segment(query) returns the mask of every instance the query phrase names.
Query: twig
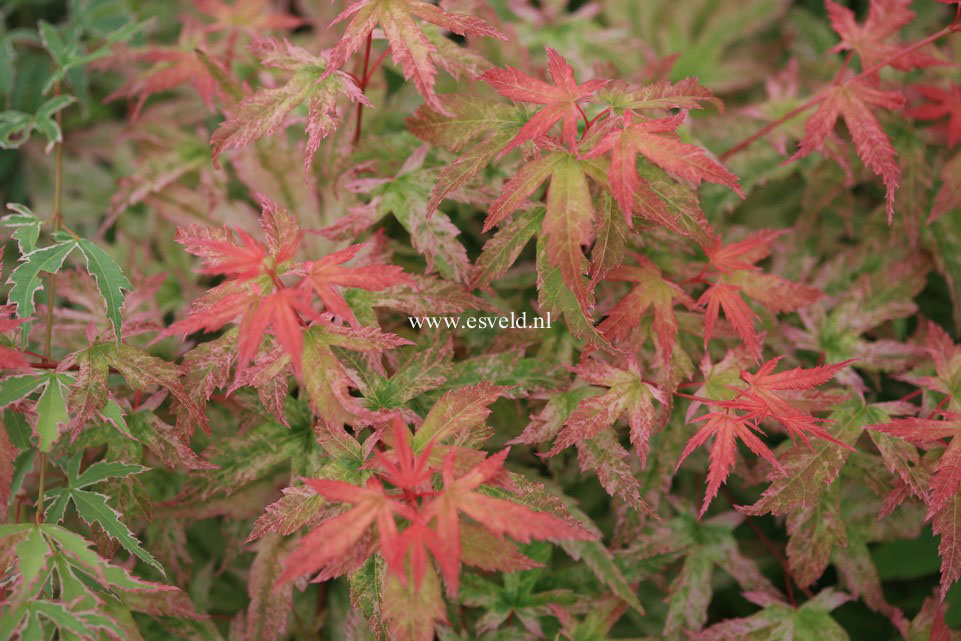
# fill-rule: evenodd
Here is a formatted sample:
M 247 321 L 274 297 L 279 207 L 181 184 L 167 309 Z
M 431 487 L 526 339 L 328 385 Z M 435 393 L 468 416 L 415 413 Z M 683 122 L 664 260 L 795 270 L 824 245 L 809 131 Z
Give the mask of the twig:
M 372 31 L 367 36 L 363 66 L 360 76 L 361 81 L 360 86 L 361 93 L 365 92 L 368 78 L 368 69 L 372 44 Z M 353 139 L 353 143 L 356 147 L 361 135 L 362 127 L 363 103 L 357 102 L 357 114 L 355 130 Z
M 56 123 L 61 133 L 61 139 L 55 146 L 54 191 L 53 211 L 51 217 L 51 224 L 54 232 L 60 229 L 63 220 L 62 207 L 64 151 L 63 144 L 62 111 L 58 111 L 55 116 Z M 52 335 L 54 316 L 56 288 L 56 275 L 52 273 L 48 276 L 47 283 L 48 293 L 44 332 L 43 357 L 45 363 L 51 362 Z M 46 452 L 41 450 L 38 457 L 39 477 L 35 519 L 38 525 L 43 522 L 46 466 Z M 60 87 L 59 82 L 54 89 L 55 95 L 60 95 Z
M 791 605 L 796 608 L 797 605 L 793 590 L 792 583 L 797 584 L 786 558 L 778 548 L 760 529 L 751 517 L 746 517 L 745 522 L 762 545 L 778 561 L 782 568 L 786 592 Z M 720 488 L 724 493 L 727 500 L 732 507 L 735 505 L 735 500 L 731 491 L 725 485 Z M 797 585 L 808 599 L 813 598 L 813 594 L 810 589 Z

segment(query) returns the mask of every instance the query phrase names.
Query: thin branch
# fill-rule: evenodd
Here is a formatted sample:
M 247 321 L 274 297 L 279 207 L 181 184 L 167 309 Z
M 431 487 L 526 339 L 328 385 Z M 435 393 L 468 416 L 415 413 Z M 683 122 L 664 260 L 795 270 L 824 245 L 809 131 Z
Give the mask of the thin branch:
M 780 564 L 783 572 L 786 592 L 791 605 L 796 608 L 797 605 L 792 585 L 792 583 L 797 584 L 786 558 L 776 545 L 763 533 L 751 517 L 746 517 L 745 522 L 757 539 Z M 722 485 L 721 489 L 724 493 L 727 500 L 732 507 L 736 504 L 732 493 L 728 487 Z M 807 587 L 803 587 L 798 584 L 798 586 L 808 599 L 813 598 L 813 594 Z
M 57 126 L 61 133 L 60 139 L 55 146 L 55 155 L 53 207 L 51 218 L 51 224 L 54 232 L 60 229 L 63 221 L 62 205 L 63 183 L 64 148 L 62 120 L 62 111 L 58 111 L 55 115 Z M 45 363 L 51 361 L 52 336 L 54 317 L 56 286 L 56 275 L 52 272 L 47 278 L 47 287 L 48 293 L 44 332 L 43 357 Z M 35 518 L 37 524 L 41 524 L 43 520 L 46 466 L 46 452 L 40 450 L 38 459 L 39 471 L 39 478 Z M 55 87 L 55 95 L 60 95 L 60 84 Z
M 360 89 L 362 93 L 366 91 L 369 62 L 372 44 L 372 31 L 367 36 L 364 56 L 363 69 L 360 75 L 361 82 Z M 362 129 L 363 103 L 357 102 L 357 114 L 355 130 L 353 140 L 353 145 L 356 146 L 360 138 Z
M 363 79 L 362 84 L 365 90 L 369 85 L 373 75 L 379 67 L 390 50 L 387 46 L 378 58 L 370 68 L 370 69 Z
M 63 221 L 62 208 L 63 176 L 63 155 L 62 112 L 58 111 L 54 117 L 61 132 L 61 140 L 55 144 L 54 193 L 54 202 L 50 222 L 54 232 L 60 229 Z M 47 289 L 48 293 L 44 332 L 43 354 L 45 360 L 50 360 L 54 316 L 56 281 L 55 274 L 51 273 L 47 279 Z M 59 96 L 60 88 L 58 84 L 54 93 Z

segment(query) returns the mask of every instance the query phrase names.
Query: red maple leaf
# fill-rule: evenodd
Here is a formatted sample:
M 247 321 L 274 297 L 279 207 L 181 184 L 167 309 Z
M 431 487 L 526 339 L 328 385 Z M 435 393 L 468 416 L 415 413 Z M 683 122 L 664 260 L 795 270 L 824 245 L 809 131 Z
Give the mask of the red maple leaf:
M 961 140 L 961 85 L 956 84 L 947 89 L 931 85 L 917 85 L 912 88 L 923 98 L 928 102 L 905 111 L 906 115 L 915 118 L 926 120 L 936 120 L 947 116 L 948 120 L 943 125 L 949 147 L 955 147 Z
M 761 230 L 750 235 L 743 240 L 723 245 L 720 236 L 716 236 L 713 245 L 702 247 L 712 267 L 721 273 L 728 274 L 738 270 L 756 271 L 760 269 L 753 264 L 770 255 L 772 242 L 787 232 L 787 230 Z
M 825 141 L 833 132 L 838 119 L 843 118 L 859 156 L 863 163 L 882 179 L 886 188 L 888 222 L 892 220 L 895 193 L 900 183 L 900 168 L 897 163 L 895 150 L 869 105 L 890 109 L 900 109 L 905 104 L 901 92 L 877 90 L 862 82 L 855 81 L 832 86 L 825 91 L 818 108 L 805 124 L 803 137 L 796 153 L 786 162 L 792 162 L 807 155 L 816 149 L 821 150 Z
M 810 434 L 850 449 L 854 449 L 833 437 L 818 425 L 827 421 L 812 416 L 792 405 L 792 393 L 808 390 L 827 382 L 854 360 L 849 360 L 838 363 L 806 369 L 800 367 L 774 374 L 772 372 L 783 357 L 779 356 L 762 364 L 754 374 L 741 370 L 741 377 L 749 386 L 735 399 L 714 404 L 746 411 L 759 421 L 772 418 L 784 426 L 792 438 L 800 437 L 805 444 L 810 445 L 806 434 Z
M 686 116 L 683 112 L 675 116 L 651 120 L 634 121 L 632 111 L 627 111 L 622 118 L 623 127 L 610 132 L 591 149 L 587 156 L 594 157 L 611 151 L 611 159 L 608 174 L 611 191 L 626 219 L 628 226 L 632 226 L 633 214 L 633 200 L 639 188 L 650 191 L 650 186 L 638 176 L 636 158 L 639 154 L 669 173 L 696 186 L 703 181 L 729 186 L 743 198 L 744 194 L 740 187 L 737 177 L 716 161 L 709 157 L 703 148 L 682 142 L 674 132 Z
M 258 197 L 262 207 L 261 225 L 267 242 L 265 246 L 241 230 L 217 229 L 193 225 L 178 229 L 176 238 L 189 252 L 202 258 L 204 264 L 200 272 L 226 275 L 230 279 L 210 290 L 192 304 L 188 316 L 167 328 L 162 335 L 185 335 L 198 331 L 214 331 L 240 318 L 240 329 L 238 337 L 238 376 L 256 354 L 267 328 L 272 328 L 279 342 L 289 354 L 296 373 L 300 373 L 303 329 L 306 325 L 298 315 L 302 314 L 311 320 L 319 320 L 319 315 L 310 307 L 310 295 L 306 290 L 286 287 L 279 277 L 293 268 L 291 262 L 301 239 L 301 233 L 296 222 L 285 209 L 263 197 Z
M 646 257 L 637 255 L 638 266 L 622 265 L 613 269 L 605 278 L 609 281 L 623 281 L 636 283 L 633 289 L 612 308 L 598 328 L 600 332 L 613 341 L 621 341 L 630 338 L 629 346 L 638 350 L 647 338 L 647 333 L 641 330 L 641 318 L 650 309 L 654 315 L 652 328 L 658 354 L 665 369 L 670 366 L 678 325 L 673 310 L 675 303 L 679 302 L 690 308 L 694 306 L 694 302 L 679 286 L 663 277 L 659 269 Z
M 702 294 L 697 302 L 697 306 L 705 306 L 705 324 L 704 343 L 706 347 L 713 333 L 721 309 L 745 345 L 756 357 L 760 355 L 761 343 L 753 326 L 758 317 L 744 299 L 744 294 L 776 313 L 790 311 L 807 305 L 821 296 L 821 292 L 814 288 L 801 285 L 772 274 L 763 273 L 753 264 L 765 258 L 771 253 L 773 241 L 782 235 L 783 231 L 761 230 L 738 242 L 722 245 L 720 238 L 716 236 L 713 244 L 702 248 L 710 261 L 705 270 L 712 269 L 720 274 Z
M 199 273 L 224 275 L 239 280 L 251 279 L 261 273 L 264 259 L 268 256 L 266 247 L 241 229 L 220 229 L 196 225 L 179 227 L 175 235 L 175 240 L 181 244 L 192 254 L 202 258 L 204 264 Z
M 320 315 L 311 308 L 309 295 L 302 290 L 291 288 L 281 288 L 276 291 L 257 300 L 255 305 L 248 306 L 240 324 L 238 339 L 238 365 L 241 370 L 254 358 L 263 340 L 264 335 L 268 327 L 272 329 L 277 339 L 289 355 L 296 374 L 300 376 L 303 350 L 303 334 L 306 324 L 301 318 L 299 313 L 310 319 L 319 319 Z
M 360 326 L 353 312 L 335 286 L 359 288 L 371 291 L 379 291 L 398 285 L 414 285 L 413 279 L 398 266 L 382 264 L 373 264 L 354 267 L 344 267 L 343 264 L 353 259 L 364 245 L 356 244 L 328 255 L 316 261 L 304 263 L 305 276 L 304 283 L 316 293 L 330 312 L 345 319 L 353 326 Z
M 445 62 L 438 51 L 416 24 L 415 17 L 462 36 L 494 37 L 506 41 L 505 36 L 482 19 L 474 16 L 448 12 L 431 4 L 417 0 L 359 0 L 349 6 L 331 22 L 329 27 L 352 17 L 341 38 L 330 52 L 326 69 L 321 80 L 342 67 L 351 54 L 359 50 L 375 26 L 379 23 L 387 39 L 393 59 L 403 70 L 405 79 L 412 79 L 417 89 L 427 103 L 442 113 L 448 114 L 434 92 L 435 62 Z
M 381 547 L 389 548 L 395 544 L 397 536 L 395 514 L 410 514 L 410 510 L 403 504 L 387 495 L 382 484 L 376 477 L 371 477 L 364 488 L 340 481 L 324 479 L 304 479 L 306 484 L 318 494 L 330 501 L 350 504 L 355 506 L 344 513 L 325 521 L 302 538 L 298 546 L 286 560 L 284 569 L 276 583 L 281 584 L 299 576 L 313 573 L 336 567 L 351 550 L 360 543 L 370 527 L 376 524 Z
M 415 493 L 427 488 L 433 473 L 437 468 L 429 463 L 430 456 L 434 443 L 434 439 L 430 440 L 419 454 L 415 454 L 411 446 L 409 432 L 403 421 L 399 416 L 395 416 L 392 422 L 393 447 L 389 456 L 382 451 L 377 452 L 372 466 L 389 483 L 410 493 Z
M 754 432 L 762 433 L 757 424 L 744 417 L 726 411 L 709 413 L 694 419 L 694 421 L 707 421 L 688 442 L 675 468 L 675 472 L 686 458 L 698 447 L 704 444 L 711 436 L 715 436 L 710 455 L 710 463 L 707 478 L 707 486 L 699 517 L 703 516 L 710 503 L 729 474 L 735 462 L 736 444 L 738 439 L 744 442 L 753 453 L 766 459 L 777 469 L 784 471 L 772 452 Z
M 595 538 L 593 534 L 545 512 L 535 512 L 514 502 L 488 496 L 475 490 L 499 474 L 510 448 L 506 449 L 483 460 L 460 477 L 455 478 L 453 452 L 445 458 L 442 470 L 443 488 L 432 501 L 422 509 L 427 522 L 434 520 L 439 542 L 437 561 L 451 596 L 457 595 L 461 562 L 461 539 L 459 514 L 463 513 L 497 536 L 507 534 L 516 540 L 525 543 L 534 540 L 582 540 Z
M 498 159 L 527 140 L 535 140 L 545 136 L 554 124 L 560 121 L 562 125 L 562 139 L 572 151 L 576 148 L 577 118 L 584 113 L 577 103 L 587 98 L 594 92 L 607 84 L 607 80 L 594 79 L 581 84 L 576 84 L 573 69 L 559 53 L 546 46 L 549 69 L 553 85 L 533 77 L 514 67 L 497 68 L 489 69 L 479 77 L 485 81 L 499 94 L 512 100 L 545 105 L 520 130 L 517 134 L 498 154 Z
M 212 18 L 215 21 L 207 26 L 207 30 L 213 32 L 228 30 L 234 31 L 241 29 L 251 34 L 263 35 L 263 31 L 270 30 L 293 29 L 305 23 L 305 19 L 289 13 L 270 11 L 271 0 L 238 0 L 232 3 L 227 3 L 222 0 L 194 0 L 193 5 L 196 10 Z
M 825 4 L 832 27 L 841 38 L 841 42 L 832 48 L 831 52 L 854 51 L 860 58 L 863 70 L 891 60 L 887 64 L 900 70 L 907 70 L 946 64 L 942 60 L 918 50 L 897 55 L 904 47 L 900 43 L 888 41 L 904 26 L 912 21 L 916 15 L 910 10 L 911 0 L 871 0 L 866 21 L 862 24 L 858 24 L 853 11 L 830 0 L 826 0 Z M 871 75 L 876 81 L 876 73 Z
M 941 510 L 961 486 L 961 421 L 961 417 L 947 413 L 949 420 L 927 419 L 913 417 L 897 419 L 887 423 L 867 426 L 868 428 L 878 430 L 917 445 L 927 445 L 939 443 L 946 439 L 951 439 L 947 447 L 940 456 L 930 481 L 929 492 L 927 499 L 928 515 L 931 516 Z
M 313 490 L 328 500 L 354 505 L 349 511 L 326 521 L 306 535 L 288 560 L 278 584 L 302 575 L 318 572 L 328 578 L 344 572 L 342 557 L 356 560 L 379 549 L 390 571 L 406 584 L 405 559 L 409 559 L 415 584 L 419 587 L 426 568 L 428 549 L 438 563 L 450 593 L 455 596 L 458 588 L 462 552 L 460 528 L 474 528 L 473 524 L 460 522 L 463 513 L 498 537 L 507 534 L 519 541 L 581 539 L 593 538 L 593 534 L 545 512 L 536 512 L 512 501 L 491 497 L 476 491 L 481 485 L 494 483 L 503 473 L 503 462 L 509 450 L 483 459 L 460 476 L 455 476 L 458 453 L 470 453 L 475 461 L 475 451 L 451 447 L 442 467 L 443 488 L 437 492 L 432 489 L 431 480 L 437 469 L 429 463 L 434 440 L 429 441 L 417 455 L 412 447 L 408 428 L 398 417 L 392 421 L 392 451 L 388 454 L 378 453 L 366 467 L 375 473 L 364 488 L 337 481 L 318 479 L 304 479 Z M 365 543 L 365 536 L 375 524 L 377 529 L 377 544 Z M 402 530 L 398 529 L 397 516 L 408 522 Z M 364 545 L 357 556 L 350 552 Z M 523 567 L 530 567 L 530 559 L 525 559 Z
M 736 440 L 741 439 L 755 454 L 764 458 L 783 474 L 784 470 L 771 451 L 754 432 L 762 433 L 759 422 L 767 418 L 774 418 L 787 429 L 792 438 L 799 436 L 808 446 L 807 433 L 850 449 L 854 448 L 834 438 L 817 424 L 829 421 L 814 417 L 794 406 L 791 401 L 799 400 L 797 393 L 809 390 L 832 379 L 836 373 L 853 361 L 849 361 L 806 369 L 800 367 L 774 374 L 774 369 L 782 357 L 765 362 L 754 374 L 741 370 L 741 377 L 749 386 L 745 389 L 738 389 L 739 395 L 731 401 L 719 401 L 700 398 L 694 399 L 724 410 L 708 413 L 692 421 L 708 421 L 688 442 L 681 456 L 677 466 L 697 447 L 704 443 L 714 434 L 715 440 L 711 452 L 705 499 L 700 512 L 702 516 L 735 462 Z
M 698 306 L 705 306 L 704 346 L 706 351 L 721 309 L 745 345 L 752 354 L 758 355 L 761 351 L 761 344 L 754 328 L 754 323 L 758 318 L 757 314 L 751 309 L 741 295 L 739 287 L 718 282 L 711 285 L 700 297 L 697 302 Z
M 169 47 L 153 45 L 145 48 L 132 49 L 120 46 L 115 54 L 101 64 L 112 65 L 135 61 L 151 63 L 151 67 L 141 75 L 130 80 L 104 99 L 105 103 L 121 98 L 126 98 L 135 102 L 129 118 L 133 121 L 137 120 L 147 99 L 153 94 L 171 90 L 186 84 L 192 84 L 208 108 L 213 111 L 213 99 L 219 87 L 208 69 L 199 58 L 196 50 L 207 50 L 205 29 L 195 21 L 187 20 L 180 34 L 177 44 Z M 212 64 L 219 64 L 211 57 Z

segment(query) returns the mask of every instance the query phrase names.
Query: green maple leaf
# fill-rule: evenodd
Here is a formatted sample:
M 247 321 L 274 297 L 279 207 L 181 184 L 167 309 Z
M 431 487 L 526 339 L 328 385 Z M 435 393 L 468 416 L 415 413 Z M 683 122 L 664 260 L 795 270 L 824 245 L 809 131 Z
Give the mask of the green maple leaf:
M 8 295 L 8 301 L 16 306 L 16 313 L 19 318 L 28 318 L 34 315 L 35 309 L 34 299 L 37 291 L 42 285 L 42 272 L 53 273 L 58 272 L 67 256 L 76 246 L 76 243 L 73 239 L 33 250 L 21 256 L 21 263 L 10 275 L 9 282 L 12 286 Z M 31 322 L 26 322 L 21 325 L 21 343 L 25 348 Z
M 832 618 L 830 612 L 850 599 L 847 595 L 826 589 L 796 608 L 766 596 L 760 598 L 756 595 L 745 595 L 764 609 L 749 617 L 730 619 L 709 627 L 699 633 L 691 634 L 689 638 L 694 640 L 731 641 L 848 641 L 849 637 L 845 630 Z
M 121 336 L 122 322 L 121 310 L 124 300 L 123 290 L 131 290 L 133 286 L 123 273 L 119 266 L 110 255 L 98 246 L 86 239 L 79 239 L 77 243 L 79 248 L 86 258 L 87 271 L 96 280 L 99 291 L 106 304 L 108 317 L 112 323 L 118 342 Z
M 49 523 L 56 523 L 63 519 L 68 503 L 72 502 L 79 516 L 88 524 L 98 523 L 109 536 L 117 541 L 127 551 L 162 573 L 164 572 L 162 565 L 143 548 L 127 527 L 119 518 L 119 513 L 107 504 L 107 496 L 85 489 L 95 484 L 110 478 L 121 478 L 147 470 L 141 465 L 117 462 L 103 461 L 90 465 L 81 475 L 80 470 L 81 455 L 77 454 L 70 459 L 66 465 L 67 485 L 49 491 L 47 496 L 51 503 L 45 508 L 45 520 Z
M 7 208 L 13 212 L 0 219 L 0 224 L 6 227 L 15 229 L 11 235 L 17 241 L 21 254 L 25 254 L 35 249 L 40 232 L 42 221 L 26 206 L 15 203 L 8 203 Z
M 75 97 L 67 95 L 53 96 L 43 103 L 34 114 L 12 110 L 0 111 L 0 148 L 7 149 L 16 149 L 23 145 L 30 137 L 34 130 L 47 138 L 47 151 L 62 140 L 62 130 L 54 118 L 54 114 L 76 101 Z
M 27 396 L 43 383 L 43 378 L 30 374 L 25 375 L 9 377 L 0 382 L 0 408 L 5 407 Z
M 32 316 L 35 310 L 34 299 L 37 291 L 42 285 L 42 273 L 57 273 L 70 253 L 79 248 L 86 260 L 87 271 L 95 280 L 107 307 L 107 314 L 113 325 L 118 342 L 121 336 L 122 322 L 121 310 L 124 299 L 123 290 L 132 290 L 132 285 L 122 272 L 121 268 L 109 254 L 89 240 L 75 237 L 63 232 L 55 232 L 53 236 L 55 243 L 45 247 L 32 249 L 22 254 L 20 263 L 10 276 L 9 281 L 12 286 L 7 300 L 16 305 L 18 318 L 27 318 Z M 26 207 L 20 207 L 14 218 L 8 216 L 3 219 L 8 226 L 19 226 L 23 231 L 22 238 L 18 238 L 22 251 L 36 243 L 36 231 L 31 219 L 32 213 Z M 21 341 L 25 347 L 31 323 L 22 324 Z
M 61 427 L 67 423 L 69 418 L 65 399 L 66 389 L 75 380 L 72 376 L 62 373 L 50 372 L 45 375 L 46 380 L 44 391 L 37 402 L 35 409 L 38 416 L 36 428 L 39 438 L 39 448 L 41 452 L 49 452 L 60 434 Z

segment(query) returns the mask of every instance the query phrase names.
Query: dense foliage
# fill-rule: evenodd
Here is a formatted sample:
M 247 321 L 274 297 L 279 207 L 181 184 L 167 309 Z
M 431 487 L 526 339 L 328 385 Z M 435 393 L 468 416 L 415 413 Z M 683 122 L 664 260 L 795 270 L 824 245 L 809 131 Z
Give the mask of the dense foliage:
M 0 10 L 0 180 L 4 305 L 0 307 L 0 640 L 159 639 L 468 641 L 651 639 L 810 641 L 961 639 L 961 446 L 961 6 L 958 0 L 683 0 L 288 0 L 7 0 Z M 499 322 L 520 316 L 551 321 L 534 329 Z

